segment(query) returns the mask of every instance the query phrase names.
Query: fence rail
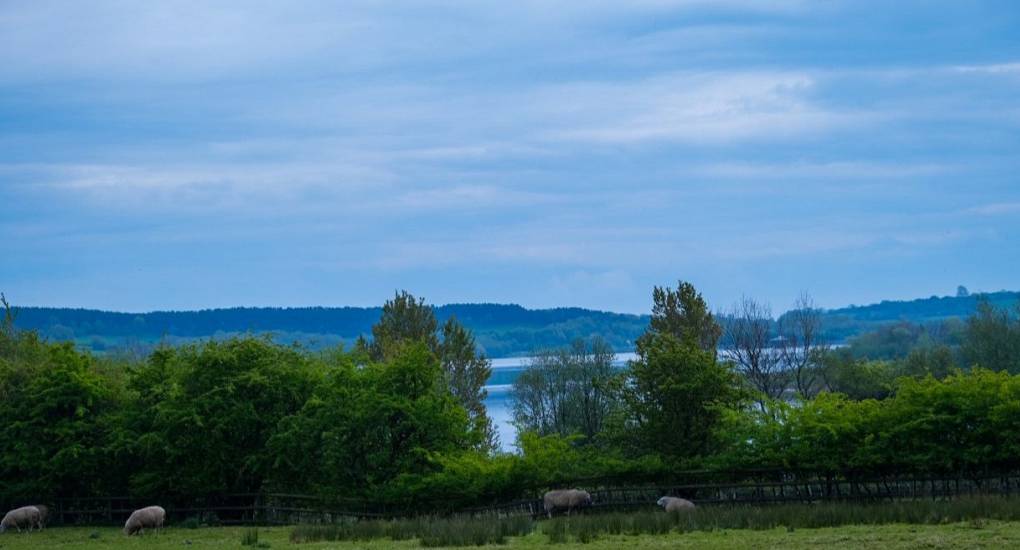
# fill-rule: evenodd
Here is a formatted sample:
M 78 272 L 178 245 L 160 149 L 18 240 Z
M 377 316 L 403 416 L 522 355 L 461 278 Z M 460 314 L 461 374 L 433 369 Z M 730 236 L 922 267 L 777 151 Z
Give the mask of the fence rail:
M 593 498 L 593 508 L 601 510 L 652 507 L 661 495 L 679 496 L 693 501 L 699 505 L 801 503 L 833 501 L 869 501 L 932 498 L 936 499 L 972 495 L 1020 495 L 1020 471 L 994 474 L 943 476 L 880 476 L 876 477 L 828 476 L 806 476 L 781 472 L 763 472 L 742 480 L 720 481 L 717 473 L 704 476 L 715 481 L 660 485 L 612 486 L 591 479 L 576 486 L 589 488 Z M 202 499 L 159 502 L 168 510 L 168 522 L 175 523 L 191 518 L 201 523 L 220 524 L 271 524 L 326 523 L 350 519 L 374 519 L 412 516 L 414 511 L 357 500 L 328 500 L 316 496 L 276 493 L 223 495 Z M 97 497 L 93 498 L 60 498 L 51 504 L 51 524 L 122 524 L 133 510 L 156 502 L 129 497 Z M 476 516 L 540 515 L 544 513 L 541 499 L 534 498 L 456 510 L 446 512 Z M 2 502 L 11 506 L 25 503 Z

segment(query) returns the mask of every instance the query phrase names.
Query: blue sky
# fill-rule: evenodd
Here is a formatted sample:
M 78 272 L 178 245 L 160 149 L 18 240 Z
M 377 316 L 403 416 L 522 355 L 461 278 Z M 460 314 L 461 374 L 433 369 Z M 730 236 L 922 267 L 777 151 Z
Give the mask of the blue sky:
M 90 307 L 131 311 L 251 305 L 376 305 L 403 288 L 436 302 L 511 302 L 533 307 L 571 305 L 630 312 L 648 311 L 652 285 L 691 279 L 718 309 L 747 293 L 785 310 L 803 290 L 825 307 L 953 292 L 959 283 L 976 290 L 1020 289 L 1020 4 L 1014 1 L 637 0 L 349 2 L 21 2 L 0 0 L 0 288 L 16 304 Z

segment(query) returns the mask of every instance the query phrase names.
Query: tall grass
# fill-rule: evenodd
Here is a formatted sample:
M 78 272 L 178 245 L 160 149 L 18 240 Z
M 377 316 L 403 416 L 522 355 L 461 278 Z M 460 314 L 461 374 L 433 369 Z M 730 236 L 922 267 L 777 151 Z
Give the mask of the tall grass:
M 452 546 L 479 546 L 487 544 L 505 544 L 507 537 L 527 535 L 534 530 L 534 520 L 525 516 L 502 518 L 474 518 L 459 516 L 446 518 L 436 518 L 424 517 L 409 519 L 349 521 L 334 524 L 314 525 L 300 525 L 293 528 L 290 537 L 291 542 L 342 541 L 381 539 L 402 540 L 418 538 L 424 547 Z
M 983 520 L 1020 520 L 1020 499 L 985 496 L 944 501 L 920 500 L 873 503 L 841 503 L 789 504 L 765 506 L 717 506 L 702 507 L 690 512 L 669 513 L 654 511 L 561 517 L 545 522 L 543 529 L 551 543 L 565 542 L 571 539 L 584 543 L 605 535 L 663 534 L 673 532 L 711 531 L 721 529 L 741 529 L 762 530 L 784 527 L 788 529 L 831 527 L 850 525 L 873 525 L 893 523 L 928 524 L 967 522 L 978 524 Z
M 1020 521 L 1020 498 L 984 496 L 939 501 L 929 500 L 911 500 L 871 503 L 831 503 L 722 506 L 704 506 L 688 512 L 667 513 L 658 509 L 624 513 L 582 514 L 542 521 L 542 531 L 551 543 L 563 543 L 573 540 L 585 543 L 607 535 L 658 535 L 674 532 L 710 531 L 722 529 L 742 529 L 761 530 L 785 527 L 791 529 L 885 524 L 889 523 L 932 524 L 964 522 L 979 525 L 985 520 Z M 528 535 L 538 524 L 526 515 L 506 518 L 454 516 L 445 518 L 423 517 L 409 519 L 349 521 L 333 524 L 295 526 L 290 535 L 291 542 L 352 541 L 388 538 L 394 540 L 419 539 L 423 547 L 505 544 L 508 538 Z

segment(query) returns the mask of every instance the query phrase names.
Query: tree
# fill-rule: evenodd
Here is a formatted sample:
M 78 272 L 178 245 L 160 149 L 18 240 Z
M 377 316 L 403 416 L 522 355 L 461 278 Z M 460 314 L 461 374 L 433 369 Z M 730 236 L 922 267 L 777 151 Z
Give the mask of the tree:
M 827 351 L 819 358 L 820 376 L 828 392 L 841 393 L 854 400 L 875 399 L 884 399 L 892 394 L 894 382 L 898 374 L 895 364 L 889 361 L 857 359 L 845 348 Z
M 514 422 L 520 433 L 534 432 L 541 436 L 556 434 L 564 436 L 580 434 L 590 443 L 603 431 L 606 422 L 618 404 L 610 388 L 614 375 L 612 363 L 615 355 L 608 343 L 597 337 L 586 344 L 583 340 L 576 340 L 570 348 L 543 351 L 536 354 L 531 363 L 514 381 L 512 392 Z
M 366 497 L 378 500 L 387 486 L 402 476 L 423 474 L 437 470 L 439 457 L 477 447 L 477 442 L 469 429 L 467 413 L 448 392 L 438 358 L 421 342 L 412 342 L 399 348 L 386 363 L 373 363 L 357 369 L 352 363 L 337 365 L 298 412 L 283 419 L 268 445 L 273 461 L 273 485 L 283 489 L 311 490 L 335 499 L 338 495 Z
M 385 302 L 380 320 L 372 327 L 373 341 L 370 346 L 371 356 L 375 361 L 387 361 L 399 353 L 405 345 L 421 342 L 438 359 L 445 375 L 449 391 L 468 412 L 473 428 L 481 439 L 480 447 L 485 450 L 495 450 L 498 446 L 497 433 L 486 413 L 484 385 L 491 374 L 491 362 L 483 355 L 478 353 L 474 336 L 452 316 L 443 324 L 441 337 L 433 306 L 405 291 L 399 291 L 392 300 Z M 362 339 L 355 346 L 356 352 L 365 346 Z
M 969 366 L 978 366 L 995 371 L 1004 371 L 1014 374 L 1020 373 L 1020 323 L 1015 316 L 1020 314 L 1020 303 L 1015 314 L 1011 316 L 1009 311 L 994 306 L 983 300 L 978 304 L 976 312 L 967 319 L 962 349 L 963 357 Z
M 718 362 L 713 351 L 704 350 L 691 339 L 680 340 L 671 333 L 656 333 L 645 339 L 637 360 L 630 363 L 626 383 L 623 390 L 629 418 L 624 430 L 635 430 L 637 437 L 638 448 L 675 457 L 690 457 L 703 456 L 711 452 L 716 430 L 726 409 L 737 407 L 746 398 L 740 387 L 740 381 L 730 364 Z
M 136 408 L 128 420 L 127 430 L 134 437 L 125 437 L 123 452 L 137 455 L 144 466 L 137 469 L 131 479 L 134 489 L 143 494 L 173 493 L 191 496 L 235 492 L 261 491 L 274 456 L 265 447 L 280 420 L 301 410 L 323 374 L 322 365 L 296 349 L 277 345 L 267 339 L 248 337 L 157 350 L 146 363 L 132 373 L 128 386 L 139 395 Z
M 829 348 L 823 337 L 821 310 L 816 307 L 811 296 L 803 292 L 795 303 L 794 308 L 779 319 L 779 342 L 781 361 L 792 377 L 795 389 L 802 398 L 810 398 L 818 392 L 819 369 L 818 360 Z
M 401 346 L 409 342 L 424 342 L 429 350 L 438 356 L 439 344 L 437 333 L 438 325 L 432 306 L 426 304 L 424 298 L 418 299 L 406 291 L 398 291 L 393 298 L 384 304 L 380 319 L 372 328 L 372 358 L 377 361 L 383 361 L 396 354 Z
M 481 435 L 484 450 L 493 451 L 499 447 L 498 435 L 488 416 L 484 402 L 487 396 L 487 392 L 484 387 L 492 372 L 490 360 L 478 353 L 474 336 L 452 316 L 444 323 L 442 331 L 443 337 L 440 346 L 440 359 L 446 380 L 452 394 L 467 411 L 473 430 Z
M 0 357 L 0 460 L 0 493 L 10 500 L 44 499 L 68 495 L 90 496 L 108 491 L 116 476 L 116 462 L 109 451 L 110 415 L 122 405 L 113 384 L 99 376 L 91 356 L 78 352 L 70 343 L 46 344 L 23 332 L 28 341 L 23 344 L 34 347 L 38 345 L 37 353 L 22 355 L 14 362 Z
M 704 299 L 691 283 L 679 280 L 676 290 L 666 287 L 654 287 L 652 316 L 647 331 L 637 340 L 637 348 L 640 349 L 656 335 L 669 334 L 681 341 L 689 340 L 703 350 L 715 352 L 722 330 L 710 311 Z
M 782 347 L 774 339 L 773 320 L 770 306 L 745 296 L 741 301 L 734 305 L 725 323 L 725 338 L 726 358 L 735 362 L 738 369 L 749 384 L 760 393 L 759 405 L 764 409 L 769 401 L 781 398 L 787 387 L 789 377 L 784 368 Z

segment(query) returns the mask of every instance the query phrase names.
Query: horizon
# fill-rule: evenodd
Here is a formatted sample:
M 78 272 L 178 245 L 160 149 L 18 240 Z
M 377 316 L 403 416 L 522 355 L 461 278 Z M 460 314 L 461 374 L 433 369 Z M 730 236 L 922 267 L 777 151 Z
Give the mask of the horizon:
M 417 4 L 355 3 L 187 2 L 138 5 L 54 2 L 6 3 L 0 12 L 0 287 L 15 304 L 138 312 L 334 304 L 375 308 L 403 287 L 434 303 L 513 303 L 529 309 L 570 307 L 643 315 L 650 309 L 652 287 L 690 281 L 721 311 L 747 294 L 785 312 L 804 291 L 826 310 L 904 296 L 941 295 L 957 287 L 1010 288 L 1020 267 L 1020 133 L 1020 8 L 1006 0 L 878 3 L 864 2 L 645 0 L 636 2 L 474 3 L 430 1 Z
M 161 309 L 132 311 L 90 308 L 73 306 L 54 306 L 10 303 L 14 310 L 21 308 L 81 310 L 130 315 L 139 315 L 159 313 L 196 313 L 212 311 L 239 309 L 273 309 L 290 310 L 313 309 L 381 309 L 383 304 L 365 306 L 343 305 L 296 305 L 292 306 L 248 305 L 193 309 Z M 954 294 L 932 295 L 924 297 L 885 298 L 874 302 L 859 304 L 851 303 L 835 307 L 819 307 L 823 311 L 832 311 L 857 308 L 865 308 L 886 303 L 905 303 L 935 299 L 970 298 L 1002 293 L 1020 293 L 1020 290 L 999 289 L 995 290 L 970 290 L 964 285 L 957 285 L 968 289 L 968 296 L 961 296 Z M 516 303 L 480 302 L 454 302 L 450 303 L 438 304 L 427 303 L 432 308 L 467 306 L 487 306 L 518 307 L 530 311 L 537 311 L 567 309 L 576 309 L 600 313 L 640 316 L 650 316 L 650 311 L 640 312 L 618 311 L 569 305 L 546 307 L 529 307 Z M 776 318 L 791 310 L 787 309 L 777 309 L 772 312 Z M 713 308 L 712 313 L 717 316 L 727 313 L 719 308 Z

